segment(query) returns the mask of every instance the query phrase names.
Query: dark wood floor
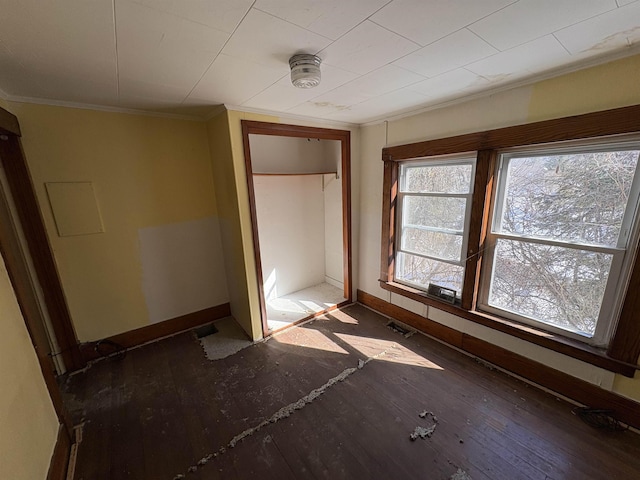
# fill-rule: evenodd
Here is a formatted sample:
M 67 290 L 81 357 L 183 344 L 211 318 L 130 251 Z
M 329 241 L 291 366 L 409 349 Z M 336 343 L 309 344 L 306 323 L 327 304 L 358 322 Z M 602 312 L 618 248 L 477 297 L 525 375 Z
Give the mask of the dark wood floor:
M 223 359 L 209 362 L 192 333 L 182 334 L 129 352 L 124 358 L 100 361 L 87 371 L 69 378 L 64 387 L 65 400 L 76 422 L 85 421 L 75 480 L 172 479 L 183 473 L 186 479 L 435 479 L 449 479 L 460 469 L 474 480 L 521 479 L 640 479 L 640 437 L 633 432 L 605 433 L 589 427 L 571 413 L 572 405 L 491 369 L 443 345 L 417 334 L 408 339 L 384 326 L 388 320 L 357 304 Z M 299 399 L 350 367 L 381 352 L 386 352 L 286 419 L 270 424 L 189 474 L 187 468 L 229 443 L 234 436 L 268 418 L 279 409 Z M 426 409 L 439 418 L 433 437 L 411 441 L 408 435 L 417 427 L 430 423 L 417 415 Z

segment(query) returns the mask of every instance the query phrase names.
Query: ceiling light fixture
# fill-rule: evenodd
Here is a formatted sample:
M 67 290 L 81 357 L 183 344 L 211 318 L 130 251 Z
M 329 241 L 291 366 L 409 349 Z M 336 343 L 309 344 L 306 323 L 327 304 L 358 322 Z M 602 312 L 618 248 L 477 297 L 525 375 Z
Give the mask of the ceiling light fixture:
M 320 68 L 321 60 L 318 56 L 310 54 L 296 54 L 289 59 L 289 63 L 291 70 L 291 82 L 295 87 L 307 89 L 315 87 L 320 83 L 321 77 L 321 73 Z

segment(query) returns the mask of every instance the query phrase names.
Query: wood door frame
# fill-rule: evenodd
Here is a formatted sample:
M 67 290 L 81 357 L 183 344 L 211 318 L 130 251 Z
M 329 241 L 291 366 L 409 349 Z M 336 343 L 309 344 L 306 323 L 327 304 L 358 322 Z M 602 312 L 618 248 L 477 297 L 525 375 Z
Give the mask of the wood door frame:
M 0 160 L 4 169 L 10 191 L 15 203 L 18 217 L 27 243 L 27 247 L 44 294 L 44 299 L 66 368 L 71 371 L 84 366 L 60 281 L 33 185 L 20 140 L 21 134 L 18 119 L 8 111 L 0 108 Z M 59 420 L 70 434 L 73 426 L 70 418 L 63 404 L 61 394 L 55 377 L 52 359 L 45 353 L 49 348 L 47 339 L 37 333 L 39 319 L 34 317 L 26 303 L 28 285 L 21 280 L 20 268 L 14 255 L 8 253 L 9 239 L 0 237 L 0 246 L 10 280 L 18 301 L 19 306 L 38 359 L 42 373 Z
M 302 138 L 313 138 L 325 140 L 336 140 L 341 142 L 342 209 L 343 243 L 343 275 L 345 304 L 353 302 L 352 281 L 352 249 L 351 226 L 351 165 L 350 130 L 341 130 L 245 120 L 241 120 L 248 191 L 256 268 L 262 327 L 264 337 L 271 335 L 274 331 L 269 331 L 263 282 L 263 276 L 258 231 L 256 204 L 249 138 L 249 134 Z

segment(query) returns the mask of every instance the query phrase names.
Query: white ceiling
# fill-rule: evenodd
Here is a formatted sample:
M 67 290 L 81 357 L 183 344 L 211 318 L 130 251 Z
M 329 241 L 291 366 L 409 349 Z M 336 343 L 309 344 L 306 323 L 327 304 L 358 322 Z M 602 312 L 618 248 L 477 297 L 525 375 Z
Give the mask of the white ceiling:
M 637 52 L 635 43 L 640 42 L 640 0 L 188 0 L 3 0 L 0 12 L 0 87 L 10 99 L 26 98 L 162 112 L 205 114 L 218 104 L 340 121 L 361 123 L 467 96 L 565 69 Z M 323 58 L 321 86 L 302 91 L 290 85 L 288 59 L 294 53 L 314 53 Z

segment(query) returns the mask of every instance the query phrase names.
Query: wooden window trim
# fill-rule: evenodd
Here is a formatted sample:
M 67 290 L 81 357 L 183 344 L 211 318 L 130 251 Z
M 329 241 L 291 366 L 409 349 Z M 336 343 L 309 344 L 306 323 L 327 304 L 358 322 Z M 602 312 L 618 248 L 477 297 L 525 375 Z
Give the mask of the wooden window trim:
M 614 372 L 633 378 L 640 355 L 640 296 L 634 294 L 640 287 L 640 254 L 636 257 L 617 327 L 606 350 L 593 347 L 571 339 L 476 310 L 477 295 L 483 247 L 489 222 L 489 207 L 495 185 L 494 175 L 498 149 L 619 135 L 640 132 L 640 104 L 615 109 L 515 126 L 433 140 L 382 148 L 384 166 L 380 285 L 384 289 L 544 347 Z M 478 151 L 466 265 L 461 306 L 456 306 L 428 297 L 421 291 L 393 281 L 395 250 L 395 212 L 397 197 L 398 162 L 411 159 L 466 152 Z

